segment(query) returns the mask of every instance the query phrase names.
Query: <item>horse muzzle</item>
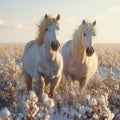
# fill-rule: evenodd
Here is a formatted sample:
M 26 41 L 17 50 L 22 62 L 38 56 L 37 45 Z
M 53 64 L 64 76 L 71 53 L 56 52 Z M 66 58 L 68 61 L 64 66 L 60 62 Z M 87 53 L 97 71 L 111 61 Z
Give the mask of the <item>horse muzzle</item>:
M 88 57 L 92 56 L 94 52 L 94 48 L 92 46 L 91 48 L 87 48 L 86 51 L 86 53 Z
M 51 47 L 53 51 L 57 51 L 60 46 L 60 45 L 59 41 L 55 41 L 57 42 L 52 42 L 51 45 Z

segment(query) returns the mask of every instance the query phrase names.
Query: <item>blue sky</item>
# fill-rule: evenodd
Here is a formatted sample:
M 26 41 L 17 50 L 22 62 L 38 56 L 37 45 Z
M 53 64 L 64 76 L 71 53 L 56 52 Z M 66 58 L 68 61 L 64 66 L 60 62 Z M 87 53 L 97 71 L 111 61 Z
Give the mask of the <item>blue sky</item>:
M 57 14 L 61 14 L 60 25 L 61 23 L 60 32 L 60 41 L 63 42 L 63 43 L 72 38 L 72 35 L 74 31 L 81 23 L 83 19 L 86 19 L 92 22 L 95 20 L 97 21 L 97 38 L 96 42 L 113 43 L 119 42 L 120 44 L 120 0 L 0 0 L 0 42 L 27 42 L 31 40 L 36 38 L 37 34 L 37 26 L 36 26 L 44 15 L 46 13 L 54 15 L 52 16 L 57 16 Z

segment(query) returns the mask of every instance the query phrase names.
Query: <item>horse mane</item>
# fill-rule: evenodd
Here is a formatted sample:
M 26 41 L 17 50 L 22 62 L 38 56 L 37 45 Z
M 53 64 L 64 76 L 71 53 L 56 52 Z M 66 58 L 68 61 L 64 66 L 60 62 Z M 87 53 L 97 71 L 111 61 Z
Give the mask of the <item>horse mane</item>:
M 72 47 L 72 54 L 74 57 L 72 58 L 77 58 L 77 60 L 81 60 L 79 61 L 83 63 L 85 59 L 86 55 L 86 51 L 82 45 L 81 42 L 83 33 L 86 33 L 87 30 L 92 29 L 95 31 L 96 31 L 94 25 L 93 27 L 92 23 L 89 23 L 87 20 L 85 23 L 80 25 L 74 32 L 73 34 Z
M 50 15 L 49 14 L 47 20 L 45 17 L 43 18 L 38 26 L 38 35 L 36 39 L 36 42 L 40 47 L 43 43 L 45 31 L 46 28 L 53 23 L 56 23 L 59 27 L 59 23 L 58 20 L 55 20 L 57 19 L 52 16 Z

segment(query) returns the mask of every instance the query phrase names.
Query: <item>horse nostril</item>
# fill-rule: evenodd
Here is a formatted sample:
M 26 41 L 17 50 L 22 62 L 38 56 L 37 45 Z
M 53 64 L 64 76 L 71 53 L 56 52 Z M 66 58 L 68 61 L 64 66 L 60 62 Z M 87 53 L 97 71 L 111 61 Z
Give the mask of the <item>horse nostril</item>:
M 91 54 L 91 56 L 94 52 L 94 48 L 92 46 L 91 48 L 87 48 L 86 51 L 87 54 Z
M 57 50 L 60 46 L 60 45 L 59 41 L 55 41 L 51 43 L 51 47 L 54 51 Z
M 55 42 L 52 42 L 51 45 L 51 47 L 54 47 L 55 46 Z
M 53 42 L 51 43 L 51 47 L 59 47 L 60 45 L 59 41 L 55 42 Z
M 90 51 L 89 47 L 88 49 L 87 47 L 86 52 L 89 53 Z

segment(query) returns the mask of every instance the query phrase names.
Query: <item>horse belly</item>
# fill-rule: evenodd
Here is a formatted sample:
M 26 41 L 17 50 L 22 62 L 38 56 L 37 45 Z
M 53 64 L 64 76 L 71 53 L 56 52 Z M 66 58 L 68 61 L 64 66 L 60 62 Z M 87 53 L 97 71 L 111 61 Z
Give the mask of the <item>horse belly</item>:
M 69 71 L 70 76 L 75 80 L 79 80 L 78 81 L 83 78 L 86 77 L 87 72 L 87 68 L 86 65 L 81 65 L 77 63 L 72 66 L 70 66 Z
M 30 56 L 24 59 L 24 68 L 27 73 L 32 77 L 35 77 L 35 61 L 33 57 Z

